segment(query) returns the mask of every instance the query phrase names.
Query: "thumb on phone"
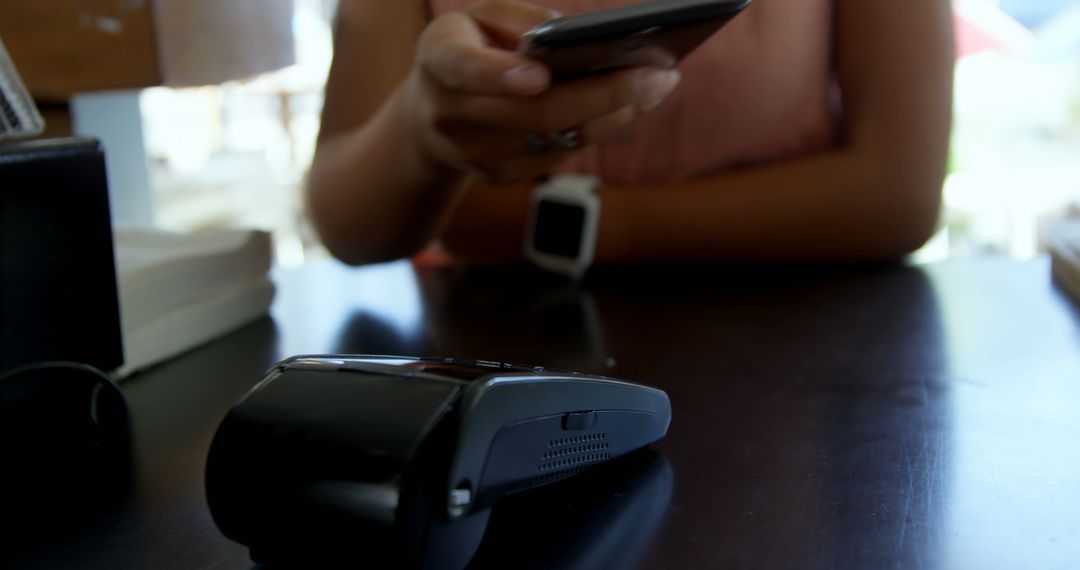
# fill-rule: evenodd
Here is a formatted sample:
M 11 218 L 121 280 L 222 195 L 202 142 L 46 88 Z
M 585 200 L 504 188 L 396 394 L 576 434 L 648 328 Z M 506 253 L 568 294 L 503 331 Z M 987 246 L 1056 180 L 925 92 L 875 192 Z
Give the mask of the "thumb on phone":
M 474 94 L 531 96 L 543 92 L 551 83 L 550 72 L 542 65 L 515 53 L 521 35 L 536 25 L 556 16 L 556 12 L 535 5 L 509 0 L 493 0 L 481 3 L 463 12 L 447 14 L 434 20 L 422 36 L 418 49 L 418 61 L 423 69 L 432 75 L 445 87 L 457 91 Z

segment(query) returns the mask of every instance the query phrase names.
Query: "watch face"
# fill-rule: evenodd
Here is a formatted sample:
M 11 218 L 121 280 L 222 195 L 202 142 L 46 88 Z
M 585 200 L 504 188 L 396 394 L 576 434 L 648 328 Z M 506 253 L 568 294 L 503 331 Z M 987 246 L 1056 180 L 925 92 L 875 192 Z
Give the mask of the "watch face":
M 537 206 L 533 240 L 533 246 L 537 252 L 573 259 L 578 258 L 581 254 L 582 240 L 586 217 L 586 212 L 583 207 L 549 200 L 541 200 Z

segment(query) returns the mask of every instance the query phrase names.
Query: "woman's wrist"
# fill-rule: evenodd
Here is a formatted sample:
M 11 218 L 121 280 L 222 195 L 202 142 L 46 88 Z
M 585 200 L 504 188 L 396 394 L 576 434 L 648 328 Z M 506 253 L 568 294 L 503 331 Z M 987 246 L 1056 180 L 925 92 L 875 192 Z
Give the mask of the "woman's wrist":
M 387 130 L 388 138 L 394 139 L 403 154 L 402 166 L 418 178 L 415 182 L 418 186 L 428 187 L 433 185 L 460 188 L 468 178 L 468 172 L 453 165 L 441 156 L 443 153 L 437 152 L 434 134 L 424 124 L 426 113 L 417 103 L 417 98 L 410 96 L 409 91 L 420 88 L 414 83 L 420 80 L 414 72 L 391 97 L 388 102 L 382 127 Z

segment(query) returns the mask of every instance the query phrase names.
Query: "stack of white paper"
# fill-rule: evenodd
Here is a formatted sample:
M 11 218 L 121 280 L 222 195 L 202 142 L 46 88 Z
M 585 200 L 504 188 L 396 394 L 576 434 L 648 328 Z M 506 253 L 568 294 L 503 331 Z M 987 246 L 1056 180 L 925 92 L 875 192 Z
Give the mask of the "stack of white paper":
M 1055 281 L 1076 299 L 1080 300 L 1080 221 L 1074 220 L 1055 225 L 1048 233 L 1047 239 L 1052 261 L 1052 270 Z
M 273 300 L 274 286 L 268 277 L 272 254 L 270 238 L 265 232 L 233 231 L 187 235 L 140 229 L 116 231 L 114 235 L 121 311 L 121 322 L 125 359 L 120 375 L 125 376 L 216 338 L 265 314 Z

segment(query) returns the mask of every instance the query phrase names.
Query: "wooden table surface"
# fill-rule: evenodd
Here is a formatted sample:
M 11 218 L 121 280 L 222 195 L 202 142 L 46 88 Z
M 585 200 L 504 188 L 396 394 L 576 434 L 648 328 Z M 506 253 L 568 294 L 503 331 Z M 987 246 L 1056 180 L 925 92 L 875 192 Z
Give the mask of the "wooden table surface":
M 332 352 L 476 357 L 599 373 L 661 387 L 672 397 L 673 421 L 667 438 L 629 464 L 563 491 L 518 499 L 499 511 L 475 561 L 479 567 L 804 568 L 1080 568 L 1080 310 L 1050 282 L 1048 263 L 981 258 L 925 266 L 811 267 L 627 268 L 596 273 L 579 288 L 523 269 L 416 272 L 405 262 L 352 271 L 328 262 L 277 275 L 280 291 L 271 316 L 134 378 L 123 384 L 131 408 L 134 446 L 134 489 L 90 524 L 4 547 L 13 568 L 207 569 L 252 568 L 245 549 L 220 535 L 205 506 L 202 476 L 211 436 L 228 409 L 278 359 L 294 354 Z

